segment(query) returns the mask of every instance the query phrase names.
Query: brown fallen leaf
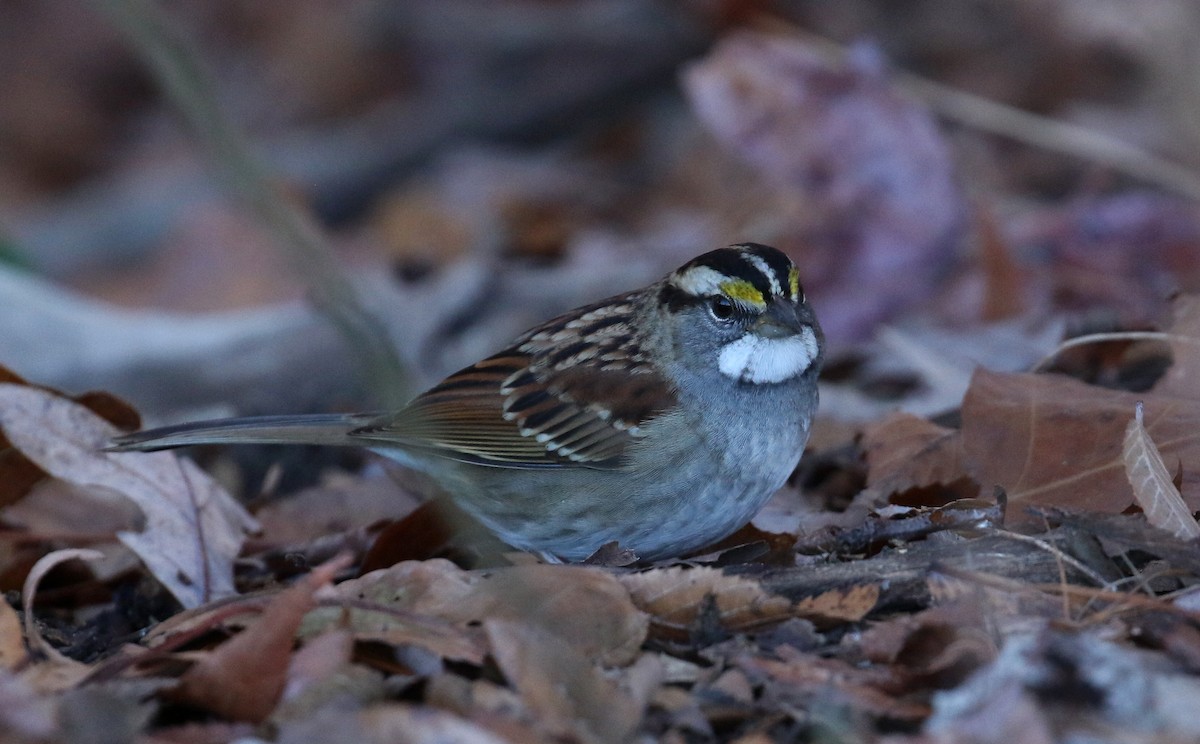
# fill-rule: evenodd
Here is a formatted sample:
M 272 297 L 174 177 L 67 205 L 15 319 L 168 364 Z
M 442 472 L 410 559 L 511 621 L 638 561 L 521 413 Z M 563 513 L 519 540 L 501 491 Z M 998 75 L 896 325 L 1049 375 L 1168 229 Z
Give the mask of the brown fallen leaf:
M 1200 527 L 1175 486 L 1158 450 L 1144 426 L 1143 405 L 1139 402 L 1136 407 L 1135 417 L 1129 422 L 1125 433 L 1123 455 L 1126 475 L 1133 490 L 1135 499 L 1144 512 L 1149 523 L 1182 539 L 1194 539 L 1200 536 Z
M 3 508 L 3 521 L 16 530 L 2 536 L 13 541 L 13 552 L 0 549 L 0 589 L 20 586 L 30 566 L 48 550 L 56 547 L 87 546 L 105 554 L 105 558 L 88 562 L 88 571 L 96 582 L 104 582 L 126 572 L 143 570 L 137 556 L 114 538 L 119 531 L 140 529 L 143 523 L 142 511 L 131 501 L 107 490 L 83 488 L 59 479 L 47 477 L 36 484 L 19 502 Z M 83 583 L 72 583 L 75 589 L 84 592 L 89 581 L 85 578 Z M 12 561 L 11 573 L 7 574 L 6 561 Z
M 371 525 L 382 520 L 399 518 L 416 508 L 418 502 L 415 497 L 381 473 L 377 478 L 337 474 L 328 477 L 320 484 L 272 501 L 255 511 L 255 516 L 261 527 L 261 535 L 254 540 L 261 550 L 265 546 L 297 545 L 329 535 Z
M 814 654 L 806 654 L 781 646 L 778 659 L 741 653 L 733 662 L 753 679 L 762 681 L 766 696 L 778 699 L 820 701 L 820 705 L 831 705 L 875 716 L 885 717 L 895 720 L 921 721 L 929 714 L 928 705 L 907 700 L 897 690 L 898 675 L 888 667 L 858 667 L 840 659 L 819 657 Z
M 1119 514 L 1133 503 L 1133 493 L 1125 476 L 1122 443 L 1129 413 L 1141 399 L 1146 405 L 1146 431 L 1155 439 L 1163 456 L 1184 463 L 1181 493 L 1190 510 L 1200 507 L 1200 470 L 1185 465 L 1200 461 L 1200 400 L 1152 394 L 1133 394 L 1108 390 L 1054 375 L 1008 374 L 978 370 L 963 403 L 963 446 L 972 476 L 986 489 L 998 484 L 1008 492 L 1009 504 L 1005 519 L 1009 525 L 1033 522 L 1023 505 L 1034 504 Z
M 82 487 L 107 489 L 127 497 L 139 506 L 147 521 L 143 532 L 120 532 L 117 537 L 143 561 L 148 569 L 185 607 L 196 607 L 209 599 L 234 593 L 232 563 L 239 551 L 245 533 L 258 527 L 252 517 L 208 475 L 189 460 L 167 453 L 111 453 L 102 451 L 118 430 L 83 406 L 44 390 L 0 382 L 0 426 L 14 446 L 52 476 Z
M 537 564 L 467 572 L 442 559 L 418 562 L 406 562 L 339 584 L 334 591 L 349 601 L 364 600 L 421 615 L 433 616 L 465 627 L 488 619 L 509 620 L 537 626 L 569 643 L 587 658 L 595 659 L 604 665 L 622 666 L 635 660 L 648 630 L 648 618 L 635 606 L 621 582 L 605 570 L 583 566 L 554 566 Z
M 305 614 L 315 606 L 314 595 L 319 588 L 328 584 L 336 573 L 346 566 L 347 559 L 339 558 L 317 567 L 306 577 L 274 598 L 251 626 L 203 658 L 180 678 L 178 686 L 169 691 L 169 696 L 228 719 L 257 723 L 263 721 L 275 708 L 284 689 L 297 631 Z
M 1196 383 L 1200 376 L 1200 294 L 1180 294 L 1172 300 L 1173 321 L 1166 329 L 1167 341 L 1171 348 L 1173 361 L 1165 374 L 1154 384 L 1153 393 L 1178 396 L 1188 398 L 1200 398 L 1200 386 Z
M 378 654 L 372 653 L 373 649 L 359 646 L 352 632 L 339 627 L 305 642 L 293 653 L 283 693 L 267 724 L 276 730 L 289 721 L 312 721 L 315 710 L 320 715 L 327 715 L 341 719 L 348 710 L 374 703 L 389 696 L 385 673 L 371 666 L 370 659 L 379 658 L 386 664 L 388 660 L 401 661 L 412 656 L 408 649 L 388 649 Z M 347 740 L 340 732 L 336 739 Z M 362 654 L 355 654 L 356 649 L 362 649 Z
M 1192 616 L 1182 613 L 1170 612 L 1147 608 L 1127 615 L 1124 620 L 1128 626 L 1137 630 L 1137 638 L 1139 645 L 1149 645 L 1163 649 L 1174 662 L 1182 666 L 1192 674 L 1200 673 L 1200 630 Z
M 723 627 L 729 630 L 741 630 L 784 620 L 792 616 L 793 603 L 787 598 L 769 593 L 755 579 L 726 574 L 718 568 L 673 566 L 654 570 L 621 575 L 619 579 L 637 606 L 654 617 L 658 623 L 679 627 L 688 627 L 697 621 L 709 602 L 713 602 Z
M 15 609 L 4 600 L 0 600 L 0 671 L 10 671 L 25 662 L 28 656 L 22 634 L 22 625 L 21 620 Z
M 972 213 L 979 250 L 979 266 L 984 286 L 982 305 L 980 312 L 981 319 L 986 322 L 1019 316 L 1027 312 L 1030 305 L 1031 286 L 1037 286 L 1029 277 L 1030 270 L 1015 260 L 1013 245 L 1004 233 L 997 211 L 989 203 L 977 203 Z
M 302 638 L 329 633 L 331 628 L 344 627 L 357 642 L 375 642 L 394 647 L 411 645 L 421 647 L 441 658 L 477 665 L 483 665 L 487 651 L 486 644 L 478 631 L 438 617 L 415 613 L 396 607 L 394 603 L 348 600 L 319 608 L 309 614 L 302 625 L 300 633 Z
M 964 460 L 960 433 L 911 414 L 899 412 L 864 428 L 863 443 L 868 465 L 867 482 L 868 492 L 880 499 L 914 489 L 970 483 Z M 978 486 L 965 485 L 959 489 L 946 491 L 960 498 L 978 493 Z M 963 492 L 969 489 L 975 492 L 970 494 Z M 907 499 L 902 503 L 911 504 Z M 942 505 L 923 503 L 934 506 Z
M 451 742 L 458 744 L 510 744 L 513 740 L 490 731 L 481 725 L 447 711 L 436 708 L 399 703 L 375 706 L 360 713 L 346 733 L 354 735 L 354 740 L 369 744 L 447 744 Z
M 1045 514 L 1049 520 L 1074 533 L 1073 540 L 1098 540 L 1104 555 L 1118 557 L 1127 552 L 1134 551 L 1155 556 L 1163 561 L 1169 572 L 1184 572 L 1200 575 L 1200 552 L 1193 541 L 1183 540 L 1149 524 L 1142 515 L 1124 514 L 1119 515 L 1109 514 L 1068 512 L 1052 509 Z M 1110 574 L 1109 579 L 1116 579 L 1118 575 Z M 1096 569 L 1103 570 L 1103 565 L 1096 565 Z M 1117 559 L 1123 564 L 1125 559 Z
M 968 674 L 992 660 L 997 652 L 996 642 L 992 635 L 989 620 L 989 609 L 967 598 L 936 606 L 913 615 L 900 615 L 889 618 L 864 631 L 859 642 L 863 655 L 874 663 L 891 665 L 904 675 L 904 686 L 911 691 L 919 684 L 944 689 L 951 688 L 962 682 Z
M 516 689 L 541 728 L 553 737 L 586 742 L 617 744 L 626 741 L 639 724 L 642 713 L 635 701 L 608 678 L 596 663 L 562 638 L 531 624 L 491 619 L 484 622 L 484 626 L 498 667 Z
M 795 615 L 810 620 L 819 628 L 827 627 L 848 622 L 856 622 L 863 619 L 876 605 L 880 596 L 880 585 L 876 583 L 866 583 L 830 590 L 818 595 L 804 598 L 797 602 L 794 609 Z
M 654 617 L 659 624 L 681 628 L 690 627 L 700 619 L 702 613 L 715 608 L 721 627 L 730 631 L 743 631 L 799 617 L 825 624 L 859 620 L 873 608 L 879 596 L 879 586 L 866 584 L 832 590 L 796 601 L 771 593 L 753 578 L 728 574 L 717 568 L 703 567 L 690 568 L 675 566 L 619 576 L 637 606 Z
M 304 643 L 335 632 L 344 631 L 356 642 L 375 642 L 392 646 L 411 645 L 421 647 L 443 658 L 482 666 L 487 652 L 486 643 L 478 629 L 464 627 L 441 618 L 412 612 L 394 603 L 376 602 L 364 597 L 335 594 L 340 590 L 334 590 L 335 596 L 326 598 L 304 617 L 296 636 Z M 233 597 L 209 603 L 199 608 L 178 613 L 155 626 L 144 637 L 143 644 L 152 649 L 171 648 L 220 626 L 229 632 L 246 626 L 246 618 L 261 614 L 265 600 L 261 594 Z

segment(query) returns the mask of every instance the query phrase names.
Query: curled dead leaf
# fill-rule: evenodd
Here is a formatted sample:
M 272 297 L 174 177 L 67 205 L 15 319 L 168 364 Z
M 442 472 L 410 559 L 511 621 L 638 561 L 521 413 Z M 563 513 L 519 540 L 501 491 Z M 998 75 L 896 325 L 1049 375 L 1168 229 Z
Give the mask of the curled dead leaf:
M 22 591 L 22 602 L 25 609 L 24 621 L 26 634 L 31 647 L 37 651 L 51 658 L 64 662 L 70 661 L 44 640 L 34 619 L 34 602 L 38 586 L 46 574 L 61 563 L 72 560 L 94 560 L 102 558 L 103 554 L 98 551 L 87 549 L 67 549 L 49 553 L 38 560 L 27 575 Z
M 26 675 L 38 689 L 45 691 L 69 689 L 85 678 L 90 671 L 89 667 L 65 656 L 44 639 L 34 617 L 34 601 L 40 581 L 55 567 L 69 560 L 94 560 L 104 557 L 99 551 L 84 549 L 67 549 L 53 552 L 39 559 L 28 573 L 22 589 L 22 602 L 25 609 L 24 622 L 26 638 L 31 649 L 43 655 L 46 661 L 34 667 L 31 674 Z

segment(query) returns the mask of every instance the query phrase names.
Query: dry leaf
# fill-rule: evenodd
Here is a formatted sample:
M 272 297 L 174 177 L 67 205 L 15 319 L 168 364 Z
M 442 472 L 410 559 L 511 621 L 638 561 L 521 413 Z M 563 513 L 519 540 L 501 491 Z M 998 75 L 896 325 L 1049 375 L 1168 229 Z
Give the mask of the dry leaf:
M 289 701 L 297 699 L 314 686 L 324 682 L 346 666 L 351 660 L 355 639 L 351 633 L 343 629 L 334 629 L 315 637 L 294 653 L 289 665 L 285 686 L 282 692 L 282 700 Z
M 1165 394 L 1196 399 L 1200 396 L 1200 294 L 1181 294 L 1172 300 L 1173 323 L 1166 329 L 1169 336 L 1167 340 L 1172 349 L 1173 363 L 1164 376 L 1155 384 L 1153 391 L 1157 394 Z
M 323 564 L 295 585 L 278 594 L 250 627 L 203 658 L 182 676 L 178 687 L 170 692 L 173 697 L 229 719 L 257 723 L 263 721 L 274 709 L 284 689 L 297 631 L 305 614 L 315 606 L 314 593 L 328 582 L 348 562 L 343 558 Z
M 1134 497 L 1143 510 L 1149 523 L 1182 539 L 1194 539 L 1200 536 L 1200 528 L 1176 487 L 1153 441 L 1143 425 L 1144 416 L 1143 405 L 1139 402 L 1136 407 L 1135 417 L 1126 428 L 1123 451 L 1126 475 L 1133 489 Z
M 477 632 L 439 618 L 413 614 L 384 604 L 375 609 L 354 602 L 344 607 L 323 607 L 314 611 L 305 619 L 300 635 L 305 638 L 315 633 L 328 634 L 330 626 L 344 626 L 356 641 L 372 641 L 393 646 L 413 645 L 421 647 L 441 658 L 482 666 L 486 655 L 486 646 Z
M 602 569 L 580 566 L 532 565 L 482 571 L 463 571 L 444 559 L 401 563 L 337 585 L 338 596 L 370 601 L 414 614 L 431 616 L 464 626 L 488 619 L 510 620 L 536 626 L 566 641 L 584 655 L 606 665 L 625 665 L 636 659 L 648 628 L 648 619 L 631 601 L 628 592 L 616 578 Z M 390 622 L 403 624 L 403 617 Z
M 61 699 L 41 693 L 27 678 L 16 676 L 0 671 L 0 729 L 6 742 L 21 744 L 28 742 L 45 742 L 60 741 L 59 711 Z
M 536 716 L 539 726 L 553 736 L 586 742 L 619 744 L 625 742 L 638 725 L 642 713 L 635 702 L 606 677 L 594 662 L 565 640 L 534 625 L 500 620 L 488 620 L 484 624 L 496 663 L 521 696 L 529 710 Z
M 431 707 L 394 703 L 382 706 L 374 706 L 360 714 L 355 729 L 361 729 L 363 744 L 450 744 L 511 744 L 511 739 L 492 732 L 481 725 L 447 711 Z
M 628 590 L 635 604 L 660 622 L 680 626 L 688 626 L 696 621 L 711 596 L 714 600 L 723 626 L 732 629 L 739 629 L 786 619 L 791 615 L 792 603 L 786 598 L 766 592 L 759 582 L 749 578 L 725 574 L 720 569 L 707 567 L 686 568 L 677 566 L 619 576 L 620 581 Z
M 1122 513 L 1134 501 L 1124 471 L 1121 443 L 1129 412 L 1141 398 L 1147 409 L 1147 432 L 1155 438 L 1163 455 L 1188 463 L 1200 461 L 1200 400 L 1117 392 L 1054 375 L 1006 374 L 978 370 L 963 403 L 963 445 L 972 475 L 986 490 L 997 484 L 1006 490 L 1009 501 L 1006 523 L 1028 523 L 1031 518 L 1022 505 L 1035 504 L 1112 513 Z M 1183 471 L 1182 496 L 1190 508 L 1200 507 L 1200 471 L 1192 469 Z
M 0 426 L 13 444 L 47 473 L 84 488 L 105 488 L 130 498 L 141 508 L 147 520 L 144 532 L 120 532 L 117 537 L 140 557 L 150 571 L 186 607 L 194 607 L 210 599 L 234 593 L 232 563 L 240 549 L 244 533 L 257 527 L 252 517 L 210 477 L 189 460 L 167 453 L 109 453 L 101 451 L 118 430 L 79 404 L 45 391 L 13 384 L 0 384 Z
M 72 560 L 93 560 L 103 557 L 98 551 L 83 549 L 68 549 L 49 553 L 37 561 L 27 576 L 22 589 L 22 602 L 25 610 L 24 617 L 25 635 L 30 648 L 45 656 L 45 661 L 32 667 L 24 676 L 35 688 L 44 691 L 56 691 L 73 688 L 91 672 L 90 667 L 65 656 L 46 641 L 39 629 L 34 617 L 34 602 L 38 586 L 46 574 L 61 563 Z
M 14 449 L 0 429 L 0 506 L 14 503 L 23 497 L 37 483 L 46 477 L 46 473 L 18 450 Z M 140 416 L 130 404 L 110 394 L 102 392 L 86 392 L 72 399 L 88 408 L 101 417 L 122 429 L 135 429 L 140 427 Z M 0 382 L 27 386 L 65 397 L 61 392 L 49 387 L 33 385 L 0 364 Z
M 963 456 L 961 437 L 958 431 L 940 426 L 920 417 L 898 412 L 864 428 L 863 443 L 868 465 L 867 482 L 869 492 L 880 497 L 885 497 L 911 489 L 950 484 L 968 478 Z
M 394 602 L 372 602 L 370 598 L 342 591 L 345 582 L 334 590 L 342 599 L 326 601 L 306 615 L 296 635 L 305 643 L 338 630 L 345 630 L 356 641 L 373 641 L 394 646 L 407 645 L 420 646 L 443 658 L 481 665 L 486 657 L 486 643 L 477 629 L 464 627 L 441 618 L 412 612 Z M 245 626 L 245 616 L 259 613 L 263 603 L 262 596 L 248 595 L 214 602 L 193 610 L 185 610 L 158 624 L 148 632 L 143 640 L 144 645 L 154 648 L 173 643 L 175 639 L 195 634 L 197 630 L 219 626 L 227 628 Z
M 386 519 L 398 519 L 417 507 L 417 499 L 383 474 L 376 477 L 338 475 L 328 478 L 320 484 L 271 502 L 256 510 L 255 516 L 261 526 L 262 534 L 255 542 L 259 545 L 296 545 L 332 534 L 370 525 Z
M 820 628 L 847 622 L 856 622 L 864 618 L 877 604 L 880 594 L 880 585 L 876 582 L 831 590 L 815 596 L 803 598 L 795 604 L 794 614 L 812 621 Z
M 1003 231 L 995 210 L 986 204 L 978 204 L 973 213 L 978 245 L 980 267 L 984 284 L 984 293 L 981 310 L 981 319 L 986 322 L 1020 316 L 1028 311 L 1031 282 L 1028 275 L 1029 271 L 1020 265 L 1014 258 L 1012 245 Z
M 27 575 L 22 591 L 22 601 L 25 611 L 24 622 L 26 634 L 31 648 L 55 660 L 74 663 L 62 655 L 44 639 L 38 629 L 33 613 L 37 588 L 44 576 L 61 563 L 72 560 L 94 560 L 104 557 L 98 551 L 86 549 L 66 549 L 49 553 L 38 560 Z
M 784 620 L 794 615 L 793 603 L 784 597 L 768 593 L 759 582 L 751 578 L 725 574 L 720 569 L 707 567 L 684 568 L 678 566 L 622 575 L 618 578 L 629 591 L 634 603 L 662 623 L 685 628 L 696 621 L 712 597 L 722 626 L 731 630 L 741 630 Z
M 316 711 L 342 718 L 347 710 L 374 703 L 386 698 L 395 688 L 388 685 L 385 674 L 378 666 L 388 671 L 398 671 L 396 662 L 407 664 L 412 658 L 429 657 L 404 648 L 392 649 L 358 645 L 350 630 L 338 628 L 307 641 L 293 654 L 280 702 L 269 719 L 269 724 L 276 729 L 288 721 L 310 721 Z M 429 669 L 438 669 L 441 665 L 431 658 Z M 355 656 L 355 648 L 364 649 L 361 655 Z M 347 740 L 340 733 L 336 740 Z M 426 673 L 423 668 L 413 676 Z
M 855 666 L 841 659 L 819 657 L 813 654 L 803 654 L 784 648 L 781 659 L 742 654 L 734 662 L 754 679 L 762 679 L 766 696 L 791 700 L 816 699 L 822 704 L 899 720 L 922 720 L 928 713 L 928 707 L 920 702 L 900 698 L 880 688 L 898 688 L 895 671 L 887 667 Z
M 928 688 L 947 689 L 958 685 L 972 672 L 994 659 L 997 650 L 990 606 L 966 598 L 945 604 L 911 615 L 897 615 L 875 624 L 863 632 L 860 641 L 861 654 L 875 664 L 889 666 L 903 674 L 907 688 Z
M 22 634 L 22 625 L 20 617 L 14 608 L 0 597 L 0 671 L 12 670 L 25 661 L 28 656 Z
M 141 528 L 142 514 L 139 508 L 126 498 L 107 490 L 83 488 L 59 479 L 46 477 L 32 487 L 22 500 L 3 509 L 3 522 L 20 529 L 25 549 L 35 553 L 16 578 L 22 582 L 29 566 L 51 546 L 58 544 L 87 545 L 105 554 L 103 559 L 89 561 L 88 568 L 98 582 L 105 582 L 123 573 L 143 570 L 138 557 L 113 538 L 119 531 Z

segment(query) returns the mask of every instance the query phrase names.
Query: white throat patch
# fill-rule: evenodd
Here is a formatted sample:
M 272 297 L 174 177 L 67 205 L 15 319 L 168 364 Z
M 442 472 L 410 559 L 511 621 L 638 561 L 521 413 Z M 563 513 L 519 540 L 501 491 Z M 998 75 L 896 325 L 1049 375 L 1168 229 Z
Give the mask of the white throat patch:
M 800 374 L 812 364 L 818 353 L 816 337 L 810 328 L 803 328 L 799 334 L 784 338 L 765 338 L 749 333 L 739 339 L 728 344 L 720 351 L 719 368 L 724 375 L 749 383 L 779 383 Z

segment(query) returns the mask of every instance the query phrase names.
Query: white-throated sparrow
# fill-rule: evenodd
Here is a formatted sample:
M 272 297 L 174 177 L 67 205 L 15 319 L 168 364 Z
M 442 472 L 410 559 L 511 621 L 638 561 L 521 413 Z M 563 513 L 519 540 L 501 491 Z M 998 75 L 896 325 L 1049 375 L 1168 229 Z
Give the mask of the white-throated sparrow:
M 115 440 L 113 450 L 148 450 L 207 443 L 305 443 L 364 446 L 427 474 L 463 508 L 512 546 L 565 560 L 581 560 L 611 540 L 647 559 L 678 556 L 720 540 L 750 520 L 795 468 L 807 439 L 817 403 L 817 377 L 823 354 L 823 334 L 800 286 L 797 269 L 781 251 L 759 244 L 743 244 L 704 253 L 653 285 L 575 309 L 523 334 L 509 348 L 451 375 L 395 413 L 259 417 L 192 423 L 135 433 Z

